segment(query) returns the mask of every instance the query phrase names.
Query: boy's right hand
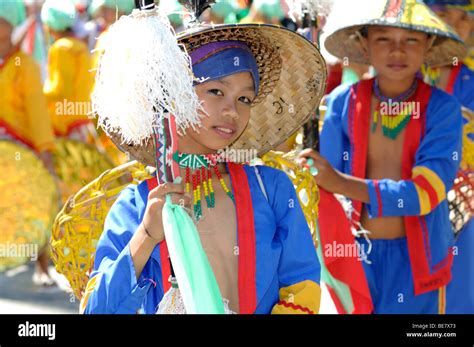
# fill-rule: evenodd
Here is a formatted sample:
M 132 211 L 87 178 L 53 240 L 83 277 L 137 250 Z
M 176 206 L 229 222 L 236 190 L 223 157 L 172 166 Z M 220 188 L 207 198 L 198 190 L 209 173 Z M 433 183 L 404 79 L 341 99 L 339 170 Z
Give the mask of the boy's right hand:
M 191 198 L 189 194 L 185 194 L 183 184 L 164 183 L 158 186 L 149 192 L 147 205 L 142 223 L 152 238 L 159 243 L 164 240 L 164 230 L 162 220 L 162 211 L 166 198 L 165 200 L 167 194 L 173 194 L 171 199 L 174 204 L 178 204 L 185 207 L 190 207 L 191 203 Z

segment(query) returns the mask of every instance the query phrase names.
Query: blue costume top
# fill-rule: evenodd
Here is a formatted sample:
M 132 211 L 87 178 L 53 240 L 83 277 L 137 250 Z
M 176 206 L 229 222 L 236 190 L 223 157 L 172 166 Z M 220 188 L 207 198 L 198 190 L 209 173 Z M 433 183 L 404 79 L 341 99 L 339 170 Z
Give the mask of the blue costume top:
M 474 253 L 472 249 L 474 246 L 474 219 L 472 218 L 460 232 L 459 237 L 456 242 L 456 251 L 453 266 L 453 280 L 449 285 L 447 289 L 447 313 L 474 313 L 474 276 L 473 272 L 474 260 Z M 469 68 L 467 64 L 461 64 L 450 93 L 457 98 L 461 105 L 474 112 L 474 71 Z M 469 134 L 469 139 L 474 142 L 474 134 Z M 463 122 L 467 123 L 467 119 L 463 117 Z
M 467 65 L 461 64 L 459 73 L 457 75 L 452 89 L 452 95 L 456 97 L 463 107 L 464 106 L 474 112 L 474 71 L 470 69 Z
M 370 110 L 373 79 L 352 85 L 343 85 L 334 90 L 328 98 L 328 105 L 321 137 L 321 153 L 338 171 L 361 178 L 367 179 L 370 201 L 366 206 L 370 218 L 386 216 L 403 216 L 407 237 L 415 294 L 420 294 L 440 287 L 448 283 L 451 277 L 450 270 L 452 259 L 450 248 L 453 244 L 453 234 L 448 215 L 448 206 L 445 193 L 451 188 L 461 160 L 461 145 L 462 119 L 460 106 L 455 98 L 438 89 L 431 87 L 420 81 L 415 96 L 422 106 L 419 119 L 412 118 L 408 124 L 405 133 L 402 163 L 402 179 L 398 181 L 390 179 L 371 180 L 366 177 L 367 150 L 370 125 Z M 354 207 L 360 213 L 362 206 L 360 202 L 354 201 Z M 401 198 L 404 205 L 399 204 Z
M 232 164 L 232 168 L 242 170 L 242 174 L 248 184 L 250 199 L 248 203 L 236 203 L 236 212 L 246 212 L 253 222 L 245 242 L 239 235 L 239 304 L 241 313 L 280 313 L 297 312 L 316 313 L 319 309 L 319 291 L 320 267 L 309 229 L 291 181 L 282 171 L 263 166 L 256 166 L 263 183 L 264 191 L 260 186 L 254 166 Z M 98 243 L 94 269 L 81 302 L 81 310 L 86 313 L 135 313 L 140 312 L 154 314 L 169 285 L 168 281 L 169 265 L 163 243 L 157 245 L 137 281 L 129 246 L 129 242 L 142 220 L 146 207 L 149 187 L 146 181 L 136 186 L 130 186 L 123 190 L 111 209 L 106 219 L 103 233 Z M 242 188 L 232 179 L 232 189 L 234 193 Z M 238 233 L 241 233 L 242 218 L 238 218 Z M 226 167 L 232 173 L 231 164 Z

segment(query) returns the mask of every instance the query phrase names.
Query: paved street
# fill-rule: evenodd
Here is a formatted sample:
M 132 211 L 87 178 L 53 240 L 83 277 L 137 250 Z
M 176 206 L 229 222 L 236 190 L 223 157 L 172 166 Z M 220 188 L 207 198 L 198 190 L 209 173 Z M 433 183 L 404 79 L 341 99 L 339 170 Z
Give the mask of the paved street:
M 73 314 L 78 312 L 79 306 L 79 302 L 72 294 L 67 291 L 67 284 L 62 276 L 58 275 L 52 266 L 50 269 L 52 276 L 59 284 L 59 286 L 49 287 L 45 287 L 35 286 L 32 281 L 32 277 L 34 272 L 34 264 L 28 264 L 0 274 L 0 314 Z
M 50 266 L 50 272 L 59 285 L 54 287 L 43 287 L 35 286 L 32 281 L 32 277 L 34 270 L 34 266 L 30 264 L 0 274 L 0 314 L 74 314 L 79 312 L 79 301 L 72 294 L 67 291 L 67 284 L 64 278 L 55 272 L 54 268 Z M 324 284 L 322 290 L 321 309 L 320 313 L 333 314 L 337 312 Z

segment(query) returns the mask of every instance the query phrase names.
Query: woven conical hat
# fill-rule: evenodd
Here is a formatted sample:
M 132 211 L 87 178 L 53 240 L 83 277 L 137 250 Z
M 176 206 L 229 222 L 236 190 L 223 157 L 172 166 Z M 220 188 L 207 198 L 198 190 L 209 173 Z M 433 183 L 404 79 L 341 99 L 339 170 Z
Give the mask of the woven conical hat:
M 226 40 L 234 40 L 241 41 L 247 44 L 256 58 L 259 70 L 260 84 L 259 93 L 252 107 L 249 124 L 241 136 L 229 148 L 234 149 L 242 149 L 253 150 L 259 155 L 268 151 L 282 143 L 305 123 L 318 106 L 323 95 L 327 76 L 325 62 L 317 47 L 299 34 L 282 27 L 263 24 L 231 24 L 209 26 L 201 25 L 180 34 L 178 41 L 184 45 L 189 53 L 195 49 L 207 43 Z M 154 145 L 151 138 L 142 146 L 134 146 L 122 144 L 119 137 L 110 134 L 112 139 L 123 151 L 127 152 L 134 158 L 148 165 L 154 165 L 155 157 Z
M 333 13 L 334 20 L 328 19 L 328 29 L 331 33 L 325 41 L 325 47 L 330 53 L 342 59 L 346 58 L 351 62 L 368 65 L 370 64 L 361 44 L 357 32 L 368 26 L 386 26 L 423 32 L 436 37 L 431 48 L 428 53 L 425 62 L 429 66 L 439 66 L 451 64 L 454 58 L 461 60 L 467 53 L 463 42 L 449 26 L 432 12 L 424 3 L 418 0 L 360 0 L 356 2 L 347 2 L 345 9 L 346 13 L 352 13 L 351 6 L 356 6 L 354 18 L 348 22 L 337 21 L 338 13 Z

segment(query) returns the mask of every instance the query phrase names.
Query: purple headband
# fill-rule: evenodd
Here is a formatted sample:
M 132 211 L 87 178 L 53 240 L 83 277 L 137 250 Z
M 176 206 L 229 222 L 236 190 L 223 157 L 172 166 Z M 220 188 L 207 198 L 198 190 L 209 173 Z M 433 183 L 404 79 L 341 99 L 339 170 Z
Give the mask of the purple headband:
M 198 63 L 204 60 L 208 57 L 220 51 L 230 48 L 240 48 L 251 52 L 248 46 L 244 43 L 240 41 L 232 40 L 225 41 L 219 41 L 206 44 L 198 48 L 190 53 L 191 60 L 193 66 Z
M 240 72 L 249 72 L 253 78 L 255 89 L 255 93 L 258 94 L 260 82 L 258 67 L 255 57 L 247 45 L 240 41 L 233 41 L 229 40 L 206 44 L 202 46 L 190 53 L 192 64 L 192 69 L 196 78 L 202 78 L 208 81 L 219 79 Z M 234 63 L 238 60 L 238 64 Z

